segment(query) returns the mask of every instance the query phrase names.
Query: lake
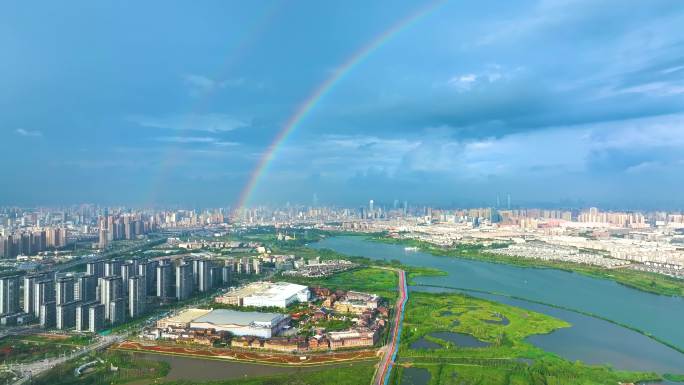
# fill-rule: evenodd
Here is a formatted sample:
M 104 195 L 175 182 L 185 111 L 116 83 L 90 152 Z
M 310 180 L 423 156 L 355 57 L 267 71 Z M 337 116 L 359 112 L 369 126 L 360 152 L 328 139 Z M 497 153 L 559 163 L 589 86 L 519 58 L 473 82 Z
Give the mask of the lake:
M 448 276 L 432 277 L 420 277 L 415 280 L 417 284 L 445 286 L 487 291 L 521 297 L 591 313 L 646 331 L 677 346 L 684 347 L 684 298 L 660 296 L 635 290 L 609 280 L 596 279 L 578 274 L 554 269 L 536 269 L 447 257 L 439 257 L 423 252 L 405 251 L 403 246 L 370 241 L 360 237 L 342 236 L 327 238 L 309 246 L 313 248 L 328 248 L 347 255 L 364 256 L 373 259 L 396 259 L 408 265 L 432 267 L 448 272 Z M 631 330 L 593 317 L 517 299 L 468 292 L 473 295 L 547 314 L 563 319 L 573 324 L 571 328 L 559 330 L 548 335 L 531 337 L 529 341 L 542 348 L 572 360 L 578 359 L 591 364 L 610 364 L 616 368 L 630 370 L 651 370 L 660 373 L 671 372 L 678 373 L 684 370 L 684 354 Z M 410 289 L 434 291 L 444 289 L 424 287 Z

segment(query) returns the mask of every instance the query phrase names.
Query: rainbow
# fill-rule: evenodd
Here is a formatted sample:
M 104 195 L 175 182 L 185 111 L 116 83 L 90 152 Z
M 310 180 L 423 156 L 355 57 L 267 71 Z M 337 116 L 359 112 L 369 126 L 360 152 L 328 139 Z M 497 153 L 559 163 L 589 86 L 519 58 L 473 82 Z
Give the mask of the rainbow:
M 254 191 L 258 183 L 275 157 L 277 151 L 288 137 L 311 112 L 316 106 L 344 76 L 350 72 L 366 58 L 400 32 L 430 13 L 446 1 L 439 0 L 432 2 L 394 24 L 357 51 L 339 66 L 335 71 L 310 93 L 308 97 L 303 101 L 289 118 L 262 155 L 240 195 L 234 210 L 234 215 L 244 208 Z
M 260 17 L 256 18 L 252 24 L 244 31 L 231 51 L 219 68 L 219 70 L 212 78 L 221 80 L 227 77 L 232 69 L 236 67 L 247 55 L 252 47 L 256 46 L 261 38 L 269 29 L 276 18 L 286 6 L 286 0 L 273 0 Z M 148 193 L 148 198 L 149 206 L 153 207 L 157 201 L 159 194 L 165 187 L 164 183 L 169 177 L 179 156 L 180 144 L 170 144 L 163 154 L 159 165 L 159 169 L 150 184 L 150 189 Z M 217 91 L 216 87 L 207 92 L 196 100 L 189 110 L 191 112 L 201 112 L 209 101 L 211 96 Z M 177 134 L 185 133 L 181 131 Z

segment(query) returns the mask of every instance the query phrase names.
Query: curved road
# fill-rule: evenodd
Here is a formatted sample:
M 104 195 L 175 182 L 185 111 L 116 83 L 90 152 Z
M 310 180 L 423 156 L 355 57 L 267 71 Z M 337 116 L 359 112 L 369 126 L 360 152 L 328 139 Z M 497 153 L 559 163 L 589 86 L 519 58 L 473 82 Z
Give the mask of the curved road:
M 387 385 L 389 381 L 391 371 L 397 352 L 399 345 L 404 310 L 408 297 L 408 291 L 406 283 L 406 276 L 404 271 L 399 269 L 391 269 L 398 273 L 399 277 L 399 296 L 396 303 L 396 307 L 395 318 L 393 322 L 391 331 L 392 335 L 387 345 L 382 359 L 376 372 L 373 384 L 378 385 Z

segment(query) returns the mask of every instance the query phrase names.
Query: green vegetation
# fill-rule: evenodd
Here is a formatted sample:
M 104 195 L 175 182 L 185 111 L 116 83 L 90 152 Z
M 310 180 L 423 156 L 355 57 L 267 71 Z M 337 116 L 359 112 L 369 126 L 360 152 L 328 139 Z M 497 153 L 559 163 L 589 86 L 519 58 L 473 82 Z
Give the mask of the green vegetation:
M 10 371 L 3 371 L 1 372 L 0 373 L 0 384 L 10 384 L 14 382 L 13 380 L 16 378 L 16 374 Z
M 557 329 L 571 326 L 567 322 L 545 315 L 506 305 L 475 298 L 462 294 L 411 292 L 404 320 L 404 331 L 401 347 L 401 357 L 433 357 L 446 354 L 450 357 L 464 357 L 509 358 L 514 357 L 537 358 L 545 353 L 524 341 L 526 337 L 535 334 L 545 334 Z M 465 333 L 493 345 L 486 349 L 462 349 L 447 343 L 444 351 L 436 350 L 414 349 L 410 347 L 414 342 L 431 333 L 444 331 Z M 504 324 L 502 315 L 508 320 L 508 325 Z
M 459 245 L 450 248 L 438 246 L 424 241 L 409 239 L 399 239 L 376 235 L 368 238 L 373 241 L 418 247 L 422 251 L 435 255 L 477 260 L 496 263 L 502 263 L 524 267 L 543 268 L 551 268 L 575 272 L 597 278 L 613 280 L 623 285 L 647 292 L 663 295 L 674 296 L 684 296 L 684 280 L 677 279 L 659 274 L 628 269 L 607 269 L 595 266 L 569 262 L 555 261 L 548 261 L 526 258 L 505 256 L 489 252 L 489 250 L 506 245 L 495 245 L 488 247 L 479 244 Z
M 668 373 L 663 376 L 666 380 L 674 382 L 683 382 L 684 384 L 684 374 L 672 374 Z
M 353 322 L 349 319 L 333 319 L 329 320 L 322 320 L 314 323 L 314 327 L 323 328 L 328 332 L 332 331 L 336 331 L 347 330 L 353 326 Z
M 579 362 L 572 363 L 527 343 L 524 339 L 531 335 L 547 333 L 557 329 L 570 326 L 566 322 L 538 313 L 460 294 L 412 292 L 407 305 L 404 322 L 404 332 L 398 356 L 399 364 L 392 377 L 392 383 L 401 384 L 407 367 L 423 368 L 428 371 L 431 385 L 452 384 L 521 385 L 525 384 L 554 385 L 588 385 L 611 384 L 658 379 L 657 374 L 615 371 L 608 367 L 586 365 Z M 429 335 L 436 332 L 450 332 L 467 334 L 489 344 L 485 347 L 467 347 Z M 424 339 L 437 343 L 433 349 L 418 348 L 414 342 Z
M 27 336 L 9 336 L 0 340 L 0 360 L 8 362 L 29 362 L 47 358 L 56 357 L 60 355 L 74 351 L 90 343 L 91 338 L 84 336 L 76 336 L 64 338 L 60 336 L 31 335 Z
M 263 377 L 257 377 L 241 379 L 203 382 L 202 384 L 207 385 L 360 385 L 366 385 L 370 383 L 374 373 L 374 362 L 356 362 L 347 366 L 341 367 L 337 365 L 329 368 L 321 367 L 321 370 L 301 372 Z M 164 382 L 165 385 L 185 385 L 198 384 L 198 381 L 175 381 L 171 382 Z
M 320 286 L 335 290 L 339 289 L 344 290 L 354 290 L 378 294 L 383 297 L 392 299 L 396 298 L 398 281 L 397 274 L 391 270 L 368 267 L 361 267 L 356 269 L 350 270 L 333 275 L 329 277 L 321 278 L 295 277 L 288 276 L 283 278 L 290 282 L 305 284 L 311 286 Z
M 626 379 L 641 378 L 645 380 L 652 379 L 647 375 L 637 375 L 633 373 L 611 370 L 605 367 L 590 367 L 577 362 L 573 363 L 557 359 L 546 359 L 528 364 L 507 362 L 489 365 L 458 363 L 434 363 L 430 362 L 410 363 L 411 367 L 428 370 L 430 379 L 426 384 L 435 385 L 469 385 L 473 384 L 492 385 L 594 385 L 619 384 Z M 399 365 L 392 378 L 392 384 L 412 384 L 402 381 L 406 368 Z
M 140 380 L 153 379 L 165 377 L 169 370 L 169 363 L 144 359 L 132 354 L 121 352 L 109 352 L 96 356 L 90 355 L 53 368 L 38 378 L 34 380 L 33 385 L 61 385 L 74 384 L 91 385 L 122 384 Z M 77 377 L 74 372 L 80 365 L 97 360 L 97 363 L 84 370 L 82 375 Z

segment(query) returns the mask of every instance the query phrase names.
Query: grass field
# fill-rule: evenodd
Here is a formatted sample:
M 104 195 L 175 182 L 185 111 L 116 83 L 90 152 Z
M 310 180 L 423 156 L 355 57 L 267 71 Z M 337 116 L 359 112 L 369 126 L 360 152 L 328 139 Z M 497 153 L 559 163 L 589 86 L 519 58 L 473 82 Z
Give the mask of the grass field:
M 90 343 L 91 338 L 83 336 L 75 336 L 71 337 L 63 336 L 37 335 L 31 335 L 27 336 L 9 336 L 0 340 L 0 360 L 8 362 L 28 362 L 58 356 L 64 353 L 70 352 Z
M 378 294 L 383 297 L 390 299 L 396 298 L 398 281 L 396 273 L 390 270 L 368 267 L 362 267 L 355 269 L 343 272 L 324 278 L 289 277 L 282 277 L 289 282 L 305 284 L 311 286 L 323 286 L 331 289 L 354 290 Z
M 312 371 L 300 374 L 299 373 L 262 377 L 258 377 L 235 380 L 217 381 L 203 382 L 204 385 L 366 385 L 370 384 L 372 378 L 374 373 L 374 363 L 370 362 L 360 362 L 347 367 L 322 368 L 318 371 Z M 173 382 L 164 382 L 165 385 L 187 385 L 196 384 L 196 382 L 182 381 L 175 381 Z
M 169 370 L 169 365 L 165 362 L 134 358 L 132 354 L 121 352 L 107 352 L 96 356 L 92 355 L 78 359 L 52 369 L 32 382 L 36 385 L 65 385 L 69 384 L 90 385 L 123 384 L 132 382 L 143 383 L 157 379 L 165 377 Z M 75 376 L 74 370 L 81 365 L 98 359 L 102 361 L 88 369 L 80 376 Z
M 413 373 L 407 372 L 408 368 L 424 368 L 422 375 L 426 385 L 444 385 L 448 384 L 469 385 L 475 384 L 492 385 L 520 385 L 524 384 L 555 385 L 585 385 L 616 384 L 620 382 L 634 382 L 659 378 L 655 373 L 639 373 L 615 371 L 606 367 L 572 363 L 544 351 L 526 342 L 525 338 L 534 334 L 548 333 L 559 328 L 571 326 L 564 321 L 538 313 L 460 294 L 411 292 L 404 320 L 404 331 L 399 353 L 399 364 L 392 377 L 393 384 L 408 384 Z M 471 336 L 490 345 L 483 347 L 467 347 L 429 335 L 436 332 L 456 332 Z M 414 343 L 422 339 L 433 343 L 429 349 L 415 347 Z

